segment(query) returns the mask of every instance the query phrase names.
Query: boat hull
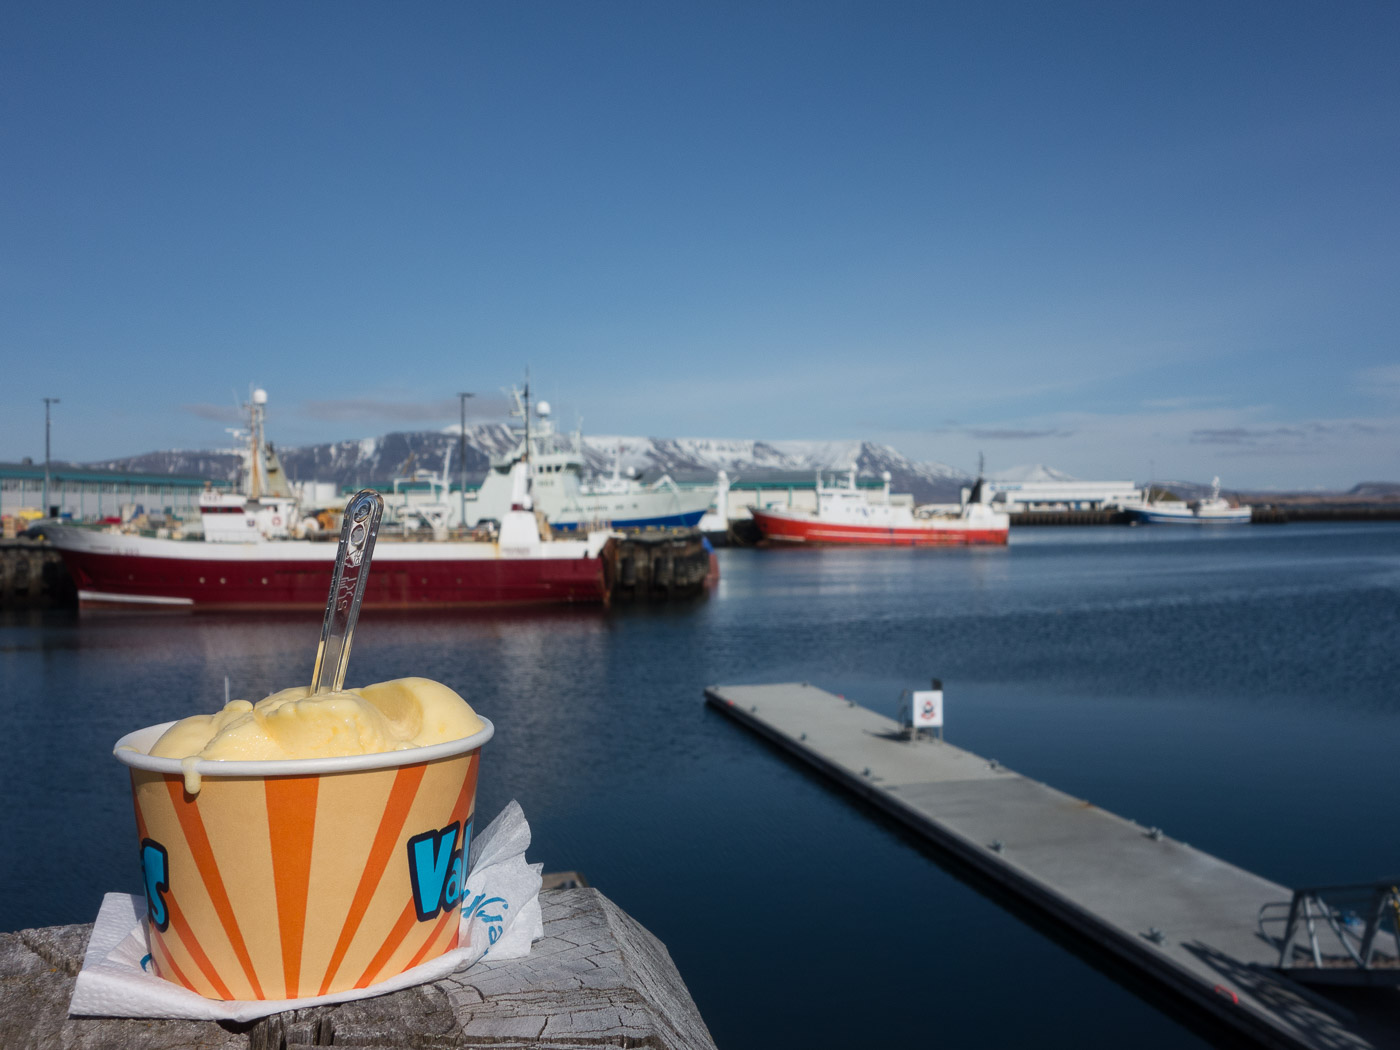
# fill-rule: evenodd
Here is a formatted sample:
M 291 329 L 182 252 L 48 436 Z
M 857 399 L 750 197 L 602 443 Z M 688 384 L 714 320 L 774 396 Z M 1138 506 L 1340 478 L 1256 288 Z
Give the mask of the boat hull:
M 764 541 L 772 545 L 802 544 L 807 545 L 942 547 L 982 545 L 1007 545 L 1009 529 L 980 526 L 976 523 L 960 521 L 918 523 L 911 527 L 887 527 L 827 522 L 812 515 L 803 516 L 754 510 L 752 516 Z
M 110 544 L 54 539 L 74 579 L 82 608 L 324 609 L 337 545 L 301 542 L 232 545 L 134 539 Z M 607 600 L 606 552 L 599 555 L 509 557 L 493 544 L 382 544 L 376 551 L 363 602 L 370 608 L 444 608 L 500 604 L 599 603 Z
M 1193 512 L 1179 513 L 1134 509 L 1128 512 L 1131 520 L 1137 524 L 1172 525 L 1242 525 L 1251 523 L 1252 513 L 1247 509 L 1239 513 L 1198 515 Z
M 647 518 L 615 519 L 606 523 L 612 528 L 622 530 L 654 528 L 692 528 L 697 526 L 706 511 L 702 508 L 694 511 Z M 556 518 L 550 517 L 551 527 L 559 531 L 570 532 L 580 531 L 588 527 L 586 522 L 576 518 Z

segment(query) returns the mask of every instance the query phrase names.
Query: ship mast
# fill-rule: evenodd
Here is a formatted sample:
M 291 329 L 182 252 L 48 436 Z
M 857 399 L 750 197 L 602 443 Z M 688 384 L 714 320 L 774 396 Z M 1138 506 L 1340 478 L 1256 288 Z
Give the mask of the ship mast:
M 253 390 L 250 401 L 250 432 L 251 450 L 249 472 L 249 486 L 248 497 L 252 499 L 260 499 L 264 488 L 262 473 L 264 438 L 264 408 L 267 398 L 266 392 L 260 388 Z

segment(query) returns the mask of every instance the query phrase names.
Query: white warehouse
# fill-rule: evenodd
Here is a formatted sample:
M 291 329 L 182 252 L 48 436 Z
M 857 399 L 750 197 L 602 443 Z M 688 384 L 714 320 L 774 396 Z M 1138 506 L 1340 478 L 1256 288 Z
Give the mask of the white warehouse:
M 1093 481 L 1061 480 L 1063 481 L 985 482 L 989 501 L 1003 505 L 1007 511 L 1063 509 L 1074 510 L 1099 510 L 1141 505 L 1144 494 L 1132 481 Z

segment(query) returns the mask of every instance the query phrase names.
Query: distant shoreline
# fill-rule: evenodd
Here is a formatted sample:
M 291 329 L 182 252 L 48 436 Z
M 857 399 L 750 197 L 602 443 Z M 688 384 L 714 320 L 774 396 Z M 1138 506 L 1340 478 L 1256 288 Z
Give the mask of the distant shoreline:
M 1400 521 L 1400 500 L 1376 501 L 1353 499 L 1306 500 L 1299 498 L 1252 504 L 1251 524 L 1284 524 L 1292 522 L 1335 522 Z M 1116 510 L 1046 510 L 1011 513 L 1011 527 L 1053 525 L 1130 525 L 1132 519 L 1127 512 Z

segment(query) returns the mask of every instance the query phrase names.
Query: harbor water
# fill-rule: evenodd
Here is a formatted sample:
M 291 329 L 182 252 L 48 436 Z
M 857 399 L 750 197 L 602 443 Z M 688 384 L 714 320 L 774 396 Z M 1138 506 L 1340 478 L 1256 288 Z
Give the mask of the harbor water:
M 1216 1034 L 1119 981 L 1121 970 L 1056 929 L 1022 917 L 890 822 L 703 705 L 705 684 L 808 681 L 891 715 L 900 691 L 943 679 L 949 741 L 1288 886 L 1367 881 L 1400 875 L 1391 811 L 1400 777 L 1400 524 L 1382 523 L 1233 528 L 1022 528 L 1000 549 L 721 551 L 722 581 L 707 599 L 680 605 L 522 612 L 364 614 L 350 663 L 350 684 L 421 674 L 451 684 L 497 725 L 479 781 L 479 819 L 518 798 L 535 831 L 529 856 L 551 870 L 576 869 L 666 943 L 719 1046 L 988 1045 L 1176 1047 L 1207 1044 Z M 104 891 L 139 892 L 137 849 L 125 772 L 109 749 L 129 729 L 218 707 L 225 693 L 252 699 L 309 679 L 321 622 L 318 616 L 8 613 L 0 621 L 0 710 L 10 733 L 0 776 L 5 847 L 0 863 L 0 930 L 92 920 Z

